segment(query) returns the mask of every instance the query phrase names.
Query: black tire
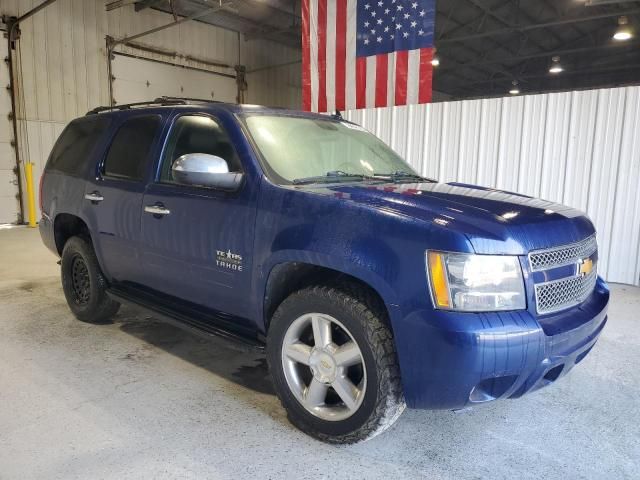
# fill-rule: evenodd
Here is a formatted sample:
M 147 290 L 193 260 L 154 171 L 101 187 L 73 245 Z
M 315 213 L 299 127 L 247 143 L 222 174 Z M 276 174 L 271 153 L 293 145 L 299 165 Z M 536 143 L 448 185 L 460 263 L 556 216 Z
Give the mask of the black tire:
M 74 315 L 81 321 L 91 323 L 106 323 L 119 311 L 120 304 L 109 297 L 106 292 L 107 283 L 101 270 L 98 261 L 91 243 L 83 238 L 75 236 L 70 238 L 64 245 L 61 260 L 61 276 L 63 290 L 69 307 Z
M 267 340 L 267 359 L 276 392 L 292 424 L 304 432 L 322 441 L 337 444 L 350 444 L 368 440 L 390 427 L 399 417 L 406 407 L 402 390 L 400 374 L 393 336 L 387 322 L 386 312 L 369 297 L 364 289 L 357 287 L 312 286 L 291 294 L 277 309 L 270 323 Z M 332 421 L 319 418 L 308 411 L 297 399 L 287 383 L 282 360 L 283 343 L 289 326 L 298 318 L 308 313 L 320 313 L 333 317 L 346 327 L 360 349 L 366 370 L 367 380 L 362 403 L 353 415 L 343 420 Z

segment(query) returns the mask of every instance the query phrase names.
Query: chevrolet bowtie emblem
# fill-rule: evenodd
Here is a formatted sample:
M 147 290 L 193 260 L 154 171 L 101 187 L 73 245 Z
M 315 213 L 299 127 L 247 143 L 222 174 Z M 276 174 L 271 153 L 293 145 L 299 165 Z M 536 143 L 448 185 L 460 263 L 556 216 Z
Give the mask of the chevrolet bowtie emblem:
M 583 259 L 578 262 L 578 275 L 581 276 L 585 276 L 591 273 L 593 269 L 593 261 L 589 258 L 585 258 L 587 259 Z

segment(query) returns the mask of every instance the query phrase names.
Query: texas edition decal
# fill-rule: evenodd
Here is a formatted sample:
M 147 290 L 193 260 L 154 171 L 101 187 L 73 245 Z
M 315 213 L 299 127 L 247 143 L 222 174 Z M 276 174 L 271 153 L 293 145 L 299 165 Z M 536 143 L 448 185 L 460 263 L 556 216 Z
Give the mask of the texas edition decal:
M 216 265 L 219 267 L 235 271 L 242 272 L 243 268 L 243 257 L 239 254 L 234 253 L 229 250 L 225 252 L 225 251 L 216 250 Z

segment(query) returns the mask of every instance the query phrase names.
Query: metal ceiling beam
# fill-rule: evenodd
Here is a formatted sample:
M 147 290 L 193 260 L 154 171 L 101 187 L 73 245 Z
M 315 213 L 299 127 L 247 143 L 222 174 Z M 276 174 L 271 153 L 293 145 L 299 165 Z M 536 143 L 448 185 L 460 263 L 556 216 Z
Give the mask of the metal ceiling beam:
M 618 71 L 622 71 L 640 69 L 640 63 L 635 64 L 628 64 L 615 67 L 599 68 L 588 68 L 562 72 L 564 77 L 556 77 L 552 79 L 555 81 L 562 80 L 562 78 L 579 75 L 583 76 L 586 75 L 593 75 L 604 74 Z M 505 77 L 498 79 L 491 79 L 474 82 L 467 84 L 468 87 L 475 87 L 490 83 L 499 83 L 507 87 L 509 83 L 509 78 Z M 541 79 L 550 79 L 549 74 L 538 74 L 534 75 L 528 75 L 522 78 L 530 80 Z
M 479 70 L 483 74 L 487 74 L 486 69 L 489 69 L 493 73 L 499 72 L 504 74 L 506 71 L 499 66 L 495 67 L 496 63 L 486 63 L 472 67 Z M 488 8 L 478 4 L 475 0 L 466 0 L 475 7 L 483 11 L 485 15 L 493 17 L 497 15 Z M 515 55 L 517 52 L 500 43 L 492 39 L 490 41 L 498 48 L 502 49 L 511 55 Z M 465 46 L 474 56 L 482 58 L 487 55 L 488 51 L 483 53 L 470 45 Z M 454 75 L 459 78 L 464 82 L 470 80 L 465 76 L 450 71 L 445 73 L 449 75 Z M 449 17 L 449 21 L 462 25 L 462 23 L 452 17 Z M 509 0 L 505 3 L 500 4 L 498 8 L 504 7 L 512 1 Z M 511 73 L 512 77 L 517 80 L 521 81 L 516 74 Z M 446 58 L 451 59 L 457 64 L 449 52 Z M 501 23 L 506 24 L 506 21 L 498 17 L 498 19 Z M 445 14 L 442 12 L 437 12 L 441 15 Z M 436 46 L 439 46 L 438 42 L 436 42 Z
M 295 33 L 299 31 L 300 27 L 299 25 L 291 25 L 286 27 L 272 27 L 264 29 L 259 30 L 254 32 L 248 32 L 244 34 L 245 41 L 249 41 L 259 39 L 263 39 L 277 34 L 284 33 Z
M 29 18 L 37 13 L 41 10 L 52 4 L 58 0 L 46 0 L 37 6 L 28 11 L 24 14 L 16 19 L 9 28 L 9 34 L 23 21 Z M 9 35 L 10 40 L 12 35 Z
M 111 11 L 137 2 L 140 0 L 116 0 L 109 3 L 105 6 L 106 11 Z
M 612 48 L 617 46 L 622 47 L 628 46 L 624 44 L 615 44 L 617 43 L 606 44 L 598 43 L 594 36 L 599 38 L 599 34 L 603 31 L 611 28 L 604 26 L 583 34 L 579 37 L 564 43 L 564 50 L 570 50 L 569 55 L 573 55 L 576 53 L 582 53 L 571 51 L 580 48 L 586 48 L 585 52 L 590 52 L 595 49 L 598 49 L 604 46 L 608 46 Z M 523 61 L 516 65 L 514 65 L 510 68 L 517 69 L 521 69 L 523 72 L 531 59 L 524 58 Z M 558 53 L 555 49 L 547 49 L 546 51 L 550 57 Z M 593 41 L 588 47 L 584 47 L 584 39 L 589 39 Z
M 186 17 L 184 17 L 176 21 L 133 35 L 111 40 L 111 49 L 118 45 L 167 29 L 195 19 L 203 17 L 228 8 L 232 6 L 232 2 L 228 1 L 215 7 L 209 8 L 203 11 L 197 12 Z
M 164 0 L 136 0 L 134 4 L 134 10 L 137 12 L 141 11 L 148 8 L 152 7 L 158 4 Z
M 477 0 L 466 0 L 477 8 L 486 13 L 490 16 L 495 20 L 503 24 L 508 28 L 513 28 L 512 24 L 494 11 L 489 9 Z M 535 44 L 538 48 L 542 49 L 545 47 L 535 40 Z M 493 39 L 490 39 L 499 45 L 503 45 L 500 43 Z M 502 5 L 504 6 L 510 4 L 510 1 Z
M 531 59 L 548 57 L 551 55 L 568 55 L 597 50 L 633 48 L 640 48 L 640 42 L 631 42 L 633 43 L 619 44 L 610 44 L 593 47 L 593 46 L 561 50 L 556 50 L 540 52 L 535 54 L 531 54 L 511 57 L 500 57 L 492 59 L 487 59 L 465 63 L 459 63 L 454 66 L 446 66 L 440 67 L 442 71 L 454 70 L 469 67 L 474 67 L 479 65 L 496 64 L 501 64 L 514 61 L 519 61 Z
M 631 16 L 640 14 L 640 9 L 636 9 L 623 12 L 611 13 L 590 16 L 584 17 L 567 19 L 530 25 L 522 25 L 507 27 L 490 31 L 468 35 L 464 35 L 456 37 L 444 38 L 437 42 L 441 45 L 495 36 L 499 36 L 517 32 L 521 33 L 533 30 L 565 25 L 569 24 L 586 22 L 622 16 Z

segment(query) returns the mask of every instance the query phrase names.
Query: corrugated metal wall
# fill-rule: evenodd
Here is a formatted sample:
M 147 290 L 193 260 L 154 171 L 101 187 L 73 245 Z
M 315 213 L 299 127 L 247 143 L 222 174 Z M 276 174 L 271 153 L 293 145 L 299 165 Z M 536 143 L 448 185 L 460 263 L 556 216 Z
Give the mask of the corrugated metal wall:
M 66 123 L 96 106 L 108 104 L 109 87 L 107 79 L 106 34 L 116 38 L 141 32 L 173 21 L 173 16 L 150 9 L 138 12 L 130 5 L 108 12 L 104 9 L 107 0 L 59 0 L 19 25 L 22 33 L 17 54 L 21 71 L 23 90 L 19 93 L 20 101 L 18 116 L 20 121 L 19 144 L 22 161 L 31 161 L 35 164 L 34 175 L 37 182 L 51 147 Z M 174 63 L 216 71 L 222 70 L 186 57 L 190 56 L 202 60 L 223 62 L 233 66 L 240 60 L 249 70 L 298 58 L 299 54 L 292 49 L 264 40 L 246 42 L 235 32 L 193 21 L 141 38 L 137 42 L 149 46 L 179 53 L 177 57 L 169 58 Z M 249 75 L 247 101 L 281 106 L 298 104 L 299 95 L 295 77 L 290 68 L 280 68 Z M 0 13 L 18 16 L 40 4 L 43 0 L 0 0 Z M 165 54 L 146 52 L 120 46 L 119 51 L 157 60 L 169 60 Z M 0 149 L 0 155 L 13 157 L 0 159 L 4 163 L 15 163 L 12 150 Z M 233 69 L 221 69 L 226 73 L 234 73 Z
M 382 138 L 424 175 L 447 182 L 457 181 L 513 191 L 573 206 L 587 212 L 597 227 L 600 252 L 599 272 L 610 281 L 640 285 L 640 87 L 621 88 L 442 103 L 427 105 L 365 110 L 347 112 L 347 118 L 363 126 Z
M 301 63 L 297 62 L 301 56 L 300 51 L 282 45 L 265 43 L 260 40 L 253 40 L 246 42 L 242 39 L 242 62 L 247 64 L 252 69 L 273 66 L 267 69 L 248 74 L 247 79 L 249 86 L 247 101 L 249 103 L 259 104 L 297 109 L 301 108 L 302 91 L 301 78 Z

